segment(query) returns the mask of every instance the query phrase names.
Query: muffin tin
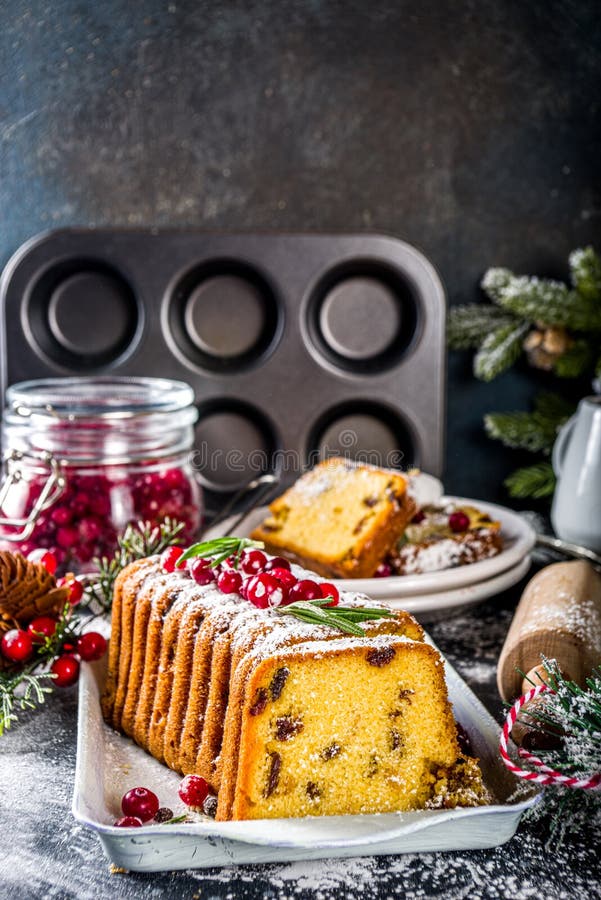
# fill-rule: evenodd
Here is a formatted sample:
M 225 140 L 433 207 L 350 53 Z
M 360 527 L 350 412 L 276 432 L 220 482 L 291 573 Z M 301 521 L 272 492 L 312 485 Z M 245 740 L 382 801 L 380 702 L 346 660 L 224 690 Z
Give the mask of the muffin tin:
M 293 480 L 310 460 L 337 452 L 386 466 L 418 465 L 437 475 L 442 471 L 444 421 L 444 290 L 434 268 L 420 252 L 400 240 L 380 235 L 220 234 L 197 232 L 74 229 L 51 232 L 28 241 L 11 259 L 1 280 L 2 392 L 15 381 L 59 375 L 100 374 L 160 376 L 184 380 L 193 386 L 199 408 L 195 460 L 202 481 L 213 491 L 229 492 L 265 468 L 280 470 L 284 483 Z

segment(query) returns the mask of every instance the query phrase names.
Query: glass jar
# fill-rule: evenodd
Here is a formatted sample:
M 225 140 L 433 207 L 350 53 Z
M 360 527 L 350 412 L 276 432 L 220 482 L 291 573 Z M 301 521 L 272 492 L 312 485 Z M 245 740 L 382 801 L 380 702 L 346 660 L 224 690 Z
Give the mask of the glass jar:
M 182 542 L 193 543 L 200 524 L 202 495 L 191 464 L 194 428 L 198 415 L 192 389 L 183 382 L 151 378 L 88 377 L 46 379 L 17 383 L 7 390 L 2 432 L 5 473 L 0 495 L 0 547 L 28 553 L 37 548 L 48 548 L 56 555 L 61 571 L 85 572 L 94 557 L 112 555 L 117 547 L 117 537 L 128 523 L 142 520 L 157 524 L 168 516 L 183 522 Z

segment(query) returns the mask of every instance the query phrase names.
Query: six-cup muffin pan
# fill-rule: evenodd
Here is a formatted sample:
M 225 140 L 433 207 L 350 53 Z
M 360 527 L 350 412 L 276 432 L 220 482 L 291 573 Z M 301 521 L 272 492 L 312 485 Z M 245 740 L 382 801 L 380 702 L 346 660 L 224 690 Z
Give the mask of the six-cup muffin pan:
M 284 481 L 292 481 L 309 461 L 339 452 L 380 465 L 418 466 L 436 475 L 442 471 L 444 424 L 444 291 L 434 268 L 420 252 L 400 240 L 379 235 L 239 234 L 170 231 L 76 230 L 53 231 L 27 242 L 10 260 L 1 281 L 2 393 L 13 382 L 32 378 L 100 374 L 161 376 L 185 380 L 194 387 L 199 413 L 195 461 L 205 485 L 214 492 L 230 492 L 264 469 L 279 468 Z

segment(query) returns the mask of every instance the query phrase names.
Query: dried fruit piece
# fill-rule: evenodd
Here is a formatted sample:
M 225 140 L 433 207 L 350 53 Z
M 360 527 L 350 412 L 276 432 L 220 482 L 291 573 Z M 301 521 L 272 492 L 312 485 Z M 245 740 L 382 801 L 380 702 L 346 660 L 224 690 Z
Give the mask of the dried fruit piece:
M 270 696 L 272 701 L 278 700 L 281 695 L 287 679 L 290 673 L 289 669 L 286 667 L 282 667 L 276 671 L 270 684 L 269 689 Z
M 390 663 L 394 657 L 396 652 L 393 647 L 385 647 L 383 648 L 373 649 L 366 654 L 366 659 L 369 664 L 378 667 L 382 667 Z
M 267 798 L 273 794 L 277 787 L 279 782 L 279 777 L 282 763 L 280 754 L 276 752 L 271 752 L 269 755 L 270 759 L 269 772 L 267 784 L 264 793 L 264 797 Z
M 268 698 L 267 690 L 264 688 L 258 688 L 255 695 L 254 701 L 249 710 L 250 715 L 255 716 L 260 714 L 266 709 Z
M 289 716 L 285 716 L 276 718 L 276 732 L 275 736 L 278 741 L 287 741 L 294 737 L 303 730 L 304 725 L 302 719 Z
M 339 755 L 342 751 L 341 745 L 336 742 L 334 742 L 326 747 L 321 751 L 321 756 L 324 761 L 328 761 L 334 758 Z
M 310 799 L 314 801 L 319 800 L 321 796 L 321 792 L 318 785 L 315 782 L 309 781 L 306 786 L 306 792 Z

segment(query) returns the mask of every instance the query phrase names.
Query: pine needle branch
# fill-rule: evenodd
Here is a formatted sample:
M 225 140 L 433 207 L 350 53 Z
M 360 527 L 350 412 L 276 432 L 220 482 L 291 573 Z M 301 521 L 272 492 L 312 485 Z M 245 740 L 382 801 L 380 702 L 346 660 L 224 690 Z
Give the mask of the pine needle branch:
M 510 325 L 516 321 L 514 317 L 498 307 L 484 304 L 473 304 L 452 307 L 449 311 L 447 322 L 447 339 L 449 347 L 456 350 L 469 349 L 477 349 L 492 330 Z
M 555 488 L 556 478 L 551 464 L 547 462 L 541 462 L 531 466 L 519 468 L 512 473 L 505 479 L 504 484 L 513 498 L 529 498 L 540 499 L 552 496 Z
M 508 447 L 536 452 L 550 453 L 560 428 L 574 411 L 574 407 L 558 395 L 546 393 L 539 395 L 535 401 L 535 408 L 533 412 L 503 412 L 487 414 L 484 419 L 485 429 L 489 437 L 499 440 Z
M 569 257 L 572 284 L 581 295 L 590 300 L 601 302 L 601 259 L 591 246 L 574 250 Z
M 489 269 L 482 280 L 482 288 L 498 305 L 528 323 L 540 322 L 547 326 L 563 326 L 578 332 L 601 331 L 601 305 L 598 301 L 575 290 L 571 290 L 562 282 L 534 277 L 514 275 L 505 269 Z
M 486 381 L 492 380 L 514 364 L 522 352 L 522 341 L 529 327 L 527 322 L 518 323 L 514 320 L 509 324 L 501 326 L 487 336 L 480 347 L 474 359 L 474 373 L 477 378 Z
M 588 341 L 584 339 L 578 339 L 574 343 L 567 351 L 557 358 L 554 364 L 554 371 L 559 377 L 566 378 L 576 378 L 585 374 L 591 367 L 593 359 L 593 351 Z

